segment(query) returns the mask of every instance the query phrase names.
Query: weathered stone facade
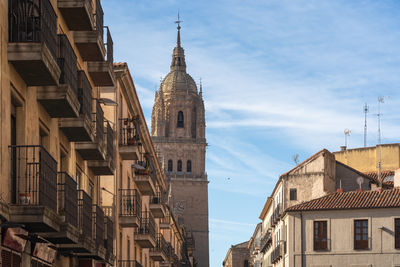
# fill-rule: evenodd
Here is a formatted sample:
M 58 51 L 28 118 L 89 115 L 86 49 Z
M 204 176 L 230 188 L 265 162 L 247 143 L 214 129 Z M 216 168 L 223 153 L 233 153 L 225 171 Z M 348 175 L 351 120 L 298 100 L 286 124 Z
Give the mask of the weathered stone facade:
M 184 51 L 180 43 L 180 26 L 178 26 L 177 46 L 174 48 L 170 73 L 165 77 L 156 93 L 152 116 L 151 134 L 161 161 L 164 167 L 169 185 L 169 197 L 170 205 L 179 222 L 184 224 L 187 230 L 192 232 L 196 244 L 195 256 L 198 266 L 202 267 L 209 266 L 208 210 L 208 183 L 205 168 L 205 155 L 207 143 L 205 137 L 205 112 L 201 86 L 199 93 L 193 78 L 186 71 Z

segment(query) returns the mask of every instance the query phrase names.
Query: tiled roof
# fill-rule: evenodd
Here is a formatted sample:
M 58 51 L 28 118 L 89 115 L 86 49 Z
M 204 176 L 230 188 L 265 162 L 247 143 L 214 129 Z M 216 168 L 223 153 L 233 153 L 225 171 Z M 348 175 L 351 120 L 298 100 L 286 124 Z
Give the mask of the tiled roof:
M 390 171 L 382 171 L 381 174 L 381 179 L 383 184 L 386 185 L 393 185 L 393 176 L 396 174 L 394 173 L 396 172 L 388 170 Z M 379 182 L 378 176 L 378 172 L 365 172 L 365 173 L 374 183 L 378 184 Z
M 339 192 L 330 194 L 326 196 L 289 207 L 286 211 L 303 211 L 347 209 L 382 208 L 389 208 L 400 207 L 400 188 L 393 189 L 380 191 L 355 191 L 345 192 L 339 193 Z

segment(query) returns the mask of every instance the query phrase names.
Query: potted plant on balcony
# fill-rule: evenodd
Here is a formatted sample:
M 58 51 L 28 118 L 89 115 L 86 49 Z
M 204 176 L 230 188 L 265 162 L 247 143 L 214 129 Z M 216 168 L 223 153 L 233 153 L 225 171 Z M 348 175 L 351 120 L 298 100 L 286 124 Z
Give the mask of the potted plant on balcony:
M 30 204 L 31 194 L 29 193 L 19 193 L 19 196 L 20 204 L 25 205 L 26 205 Z
M 65 218 L 66 214 L 65 209 L 61 209 L 59 212 L 60 217 L 62 222 L 65 222 Z

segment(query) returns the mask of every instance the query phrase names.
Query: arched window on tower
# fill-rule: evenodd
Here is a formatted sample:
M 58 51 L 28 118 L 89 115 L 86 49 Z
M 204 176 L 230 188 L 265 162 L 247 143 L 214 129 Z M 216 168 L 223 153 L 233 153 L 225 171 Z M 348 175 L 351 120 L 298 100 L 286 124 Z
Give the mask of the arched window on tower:
M 180 160 L 178 160 L 177 165 L 177 172 L 182 172 L 182 161 Z
M 188 160 L 187 163 L 187 173 L 191 173 L 192 171 L 192 164 L 191 160 Z
M 172 172 L 173 170 L 173 162 L 170 158 L 170 160 L 168 160 L 168 172 Z
M 179 128 L 183 128 L 184 126 L 184 115 L 182 111 L 179 111 L 178 114 L 177 123 L 177 127 Z

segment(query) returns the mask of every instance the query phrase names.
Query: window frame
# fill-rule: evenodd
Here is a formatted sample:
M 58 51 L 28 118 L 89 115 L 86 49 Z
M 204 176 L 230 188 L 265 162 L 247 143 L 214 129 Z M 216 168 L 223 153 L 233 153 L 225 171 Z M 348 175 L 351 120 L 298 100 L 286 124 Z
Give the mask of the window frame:
M 327 220 L 319 220 L 313 222 L 313 247 L 314 251 L 324 251 L 328 250 L 328 233 L 327 228 L 328 230 L 328 224 Z M 316 232 L 316 227 L 318 227 L 318 229 Z
M 192 164 L 191 160 L 187 160 L 187 167 L 186 165 L 187 168 L 186 169 L 187 173 L 192 173 Z
M 173 172 L 173 163 L 172 159 L 169 159 L 167 165 L 167 171 L 169 172 Z
M 182 172 L 183 166 L 182 167 L 183 163 L 182 165 L 182 160 L 178 160 L 177 165 L 177 172 L 180 173 Z
M 353 226 L 354 236 L 354 249 L 357 250 L 368 250 L 369 248 L 369 223 L 368 219 L 356 219 L 358 220 L 354 220 Z M 357 233 L 357 227 L 358 229 L 357 223 L 360 222 L 360 233 Z M 360 240 L 357 240 L 357 235 L 359 234 L 360 236 Z M 365 239 L 364 240 L 365 234 L 367 238 Z
M 297 199 L 297 188 L 290 188 L 289 192 L 289 196 L 291 201 L 296 201 Z
M 184 128 L 184 115 L 183 111 L 178 111 L 177 120 L 177 128 Z

